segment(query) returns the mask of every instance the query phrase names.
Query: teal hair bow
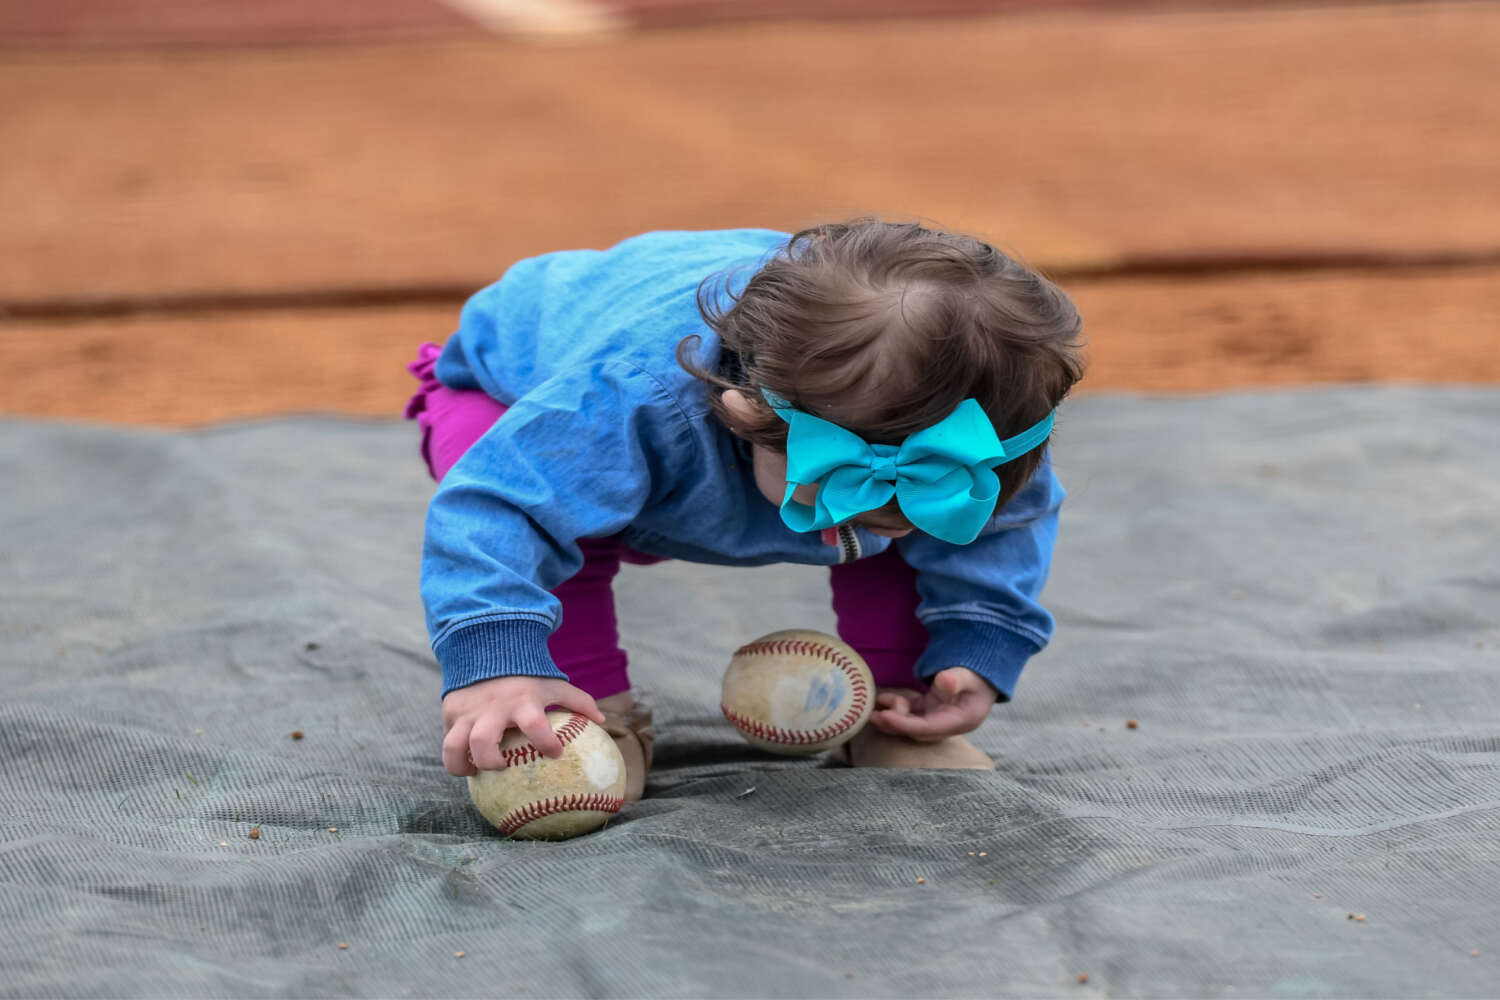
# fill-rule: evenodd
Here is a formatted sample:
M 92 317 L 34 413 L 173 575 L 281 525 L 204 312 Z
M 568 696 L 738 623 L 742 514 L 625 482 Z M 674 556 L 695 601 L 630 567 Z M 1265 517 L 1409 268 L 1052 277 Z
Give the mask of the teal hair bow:
M 787 425 L 787 490 L 779 512 L 786 526 L 799 533 L 827 529 L 859 514 L 882 507 L 895 497 L 904 516 L 921 531 L 955 545 L 974 541 L 993 512 L 1001 485 L 993 467 L 1015 460 L 1047 440 L 1053 426 L 1053 413 L 1022 433 L 1001 442 L 978 400 L 967 399 L 939 423 L 917 432 L 898 445 L 872 444 L 841 426 L 796 409 L 778 395 L 762 389 L 763 396 Z M 796 488 L 813 483 L 819 487 L 812 506 L 792 499 Z

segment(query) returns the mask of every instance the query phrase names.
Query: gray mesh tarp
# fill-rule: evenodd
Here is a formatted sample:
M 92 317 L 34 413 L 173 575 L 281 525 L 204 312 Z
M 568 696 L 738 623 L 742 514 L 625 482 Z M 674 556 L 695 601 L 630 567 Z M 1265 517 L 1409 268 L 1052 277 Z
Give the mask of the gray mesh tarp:
M 408 424 L 307 417 L 175 433 L 11 420 L 0 424 L 0 681 L 0 996 L 28 996 L 1495 996 L 1500 938 L 1500 389 L 1343 388 L 1189 398 L 1084 398 L 1066 406 L 1054 453 L 1071 495 L 1048 597 L 1060 634 L 975 739 L 999 761 L 997 773 L 853 771 L 753 752 L 717 715 L 717 684 L 727 654 L 742 640 L 783 627 L 831 628 L 825 572 L 799 566 L 735 571 L 673 563 L 626 570 L 618 589 L 636 683 L 654 702 L 661 742 L 648 796 L 599 833 L 560 844 L 506 842 L 490 832 L 441 763 L 436 670 L 423 631 L 416 581 L 426 482 Z

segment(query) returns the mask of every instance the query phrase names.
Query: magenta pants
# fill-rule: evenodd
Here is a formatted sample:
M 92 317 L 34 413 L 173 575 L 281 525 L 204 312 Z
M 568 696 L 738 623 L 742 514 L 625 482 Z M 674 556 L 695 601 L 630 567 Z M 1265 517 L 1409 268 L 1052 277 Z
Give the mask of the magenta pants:
M 915 616 L 918 599 L 914 573 L 892 545 L 884 554 L 830 567 L 832 598 L 839 636 L 866 659 L 878 686 L 927 688 L 915 679 L 913 666 L 928 642 L 928 632 Z M 618 536 L 579 539 L 585 562 L 579 572 L 552 591 L 563 607 L 562 623 L 549 639 L 549 653 L 571 683 L 597 699 L 629 690 L 628 658 L 620 646 L 611 584 L 622 563 L 649 564 L 664 560 L 630 550 Z M 419 349 L 417 360 L 407 366 L 421 385 L 406 407 L 405 417 L 417 420 L 421 433 L 421 453 L 433 478 L 439 482 L 450 468 L 508 408 L 481 391 L 452 390 L 437 381 L 433 370 L 441 348 L 428 342 Z

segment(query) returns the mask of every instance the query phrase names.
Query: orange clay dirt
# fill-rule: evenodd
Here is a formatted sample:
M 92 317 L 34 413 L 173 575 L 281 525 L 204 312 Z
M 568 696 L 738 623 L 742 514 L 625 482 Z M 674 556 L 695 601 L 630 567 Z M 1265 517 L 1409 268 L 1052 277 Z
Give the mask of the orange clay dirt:
M 1500 383 L 1500 269 L 1477 268 L 1376 274 L 1326 273 L 1193 279 L 1081 281 L 1068 284 L 1086 319 L 1090 370 L 1078 391 L 1195 392 L 1314 383 L 1389 381 Z M 459 304 L 450 306 L 280 310 L 268 312 L 126 317 L 103 320 L 0 323 L 0 368 L 11 376 L 4 410 L 15 414 L 180 427 L 291 412 L 332 411 L 365 416 L 396 416 L 416 385 L 403 368 L 423 339 L 441 342 L 453 326 Z
M 1092 8 L 949 18 L 698 24 L 545 44 L 475 34 L 312 45 L 0 49 L 0 348 L 5 414 L 185 426 L 293 411 L 395 416 L 413 387 L 403 367 L 420 341 L 445 339 L 464 296 L 525 255 L 566 247 L 601 246 L 644 229 L 761 225 L 785 228 L 861 213 L 926 220 L 983 235 L 1058 277 L 1084 313 L 1091 371 L 1078 391 L 1194 391 L 1347 381 L 1500 382 L 1500 87 L 1500 5 L 1427 3 L 1226 9 Z

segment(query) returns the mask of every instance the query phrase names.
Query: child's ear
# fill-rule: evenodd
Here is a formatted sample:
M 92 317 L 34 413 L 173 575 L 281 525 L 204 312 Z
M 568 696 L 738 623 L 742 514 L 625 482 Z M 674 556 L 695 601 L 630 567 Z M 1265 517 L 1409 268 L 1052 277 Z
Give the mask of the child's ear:
M 758 423 L 759 411 L 748 395 L 737 389 L 726 389 L 722 394 L 722 399 L 726 409 L 732 418 L 735 424 L 742 428 L 753 426 Z

